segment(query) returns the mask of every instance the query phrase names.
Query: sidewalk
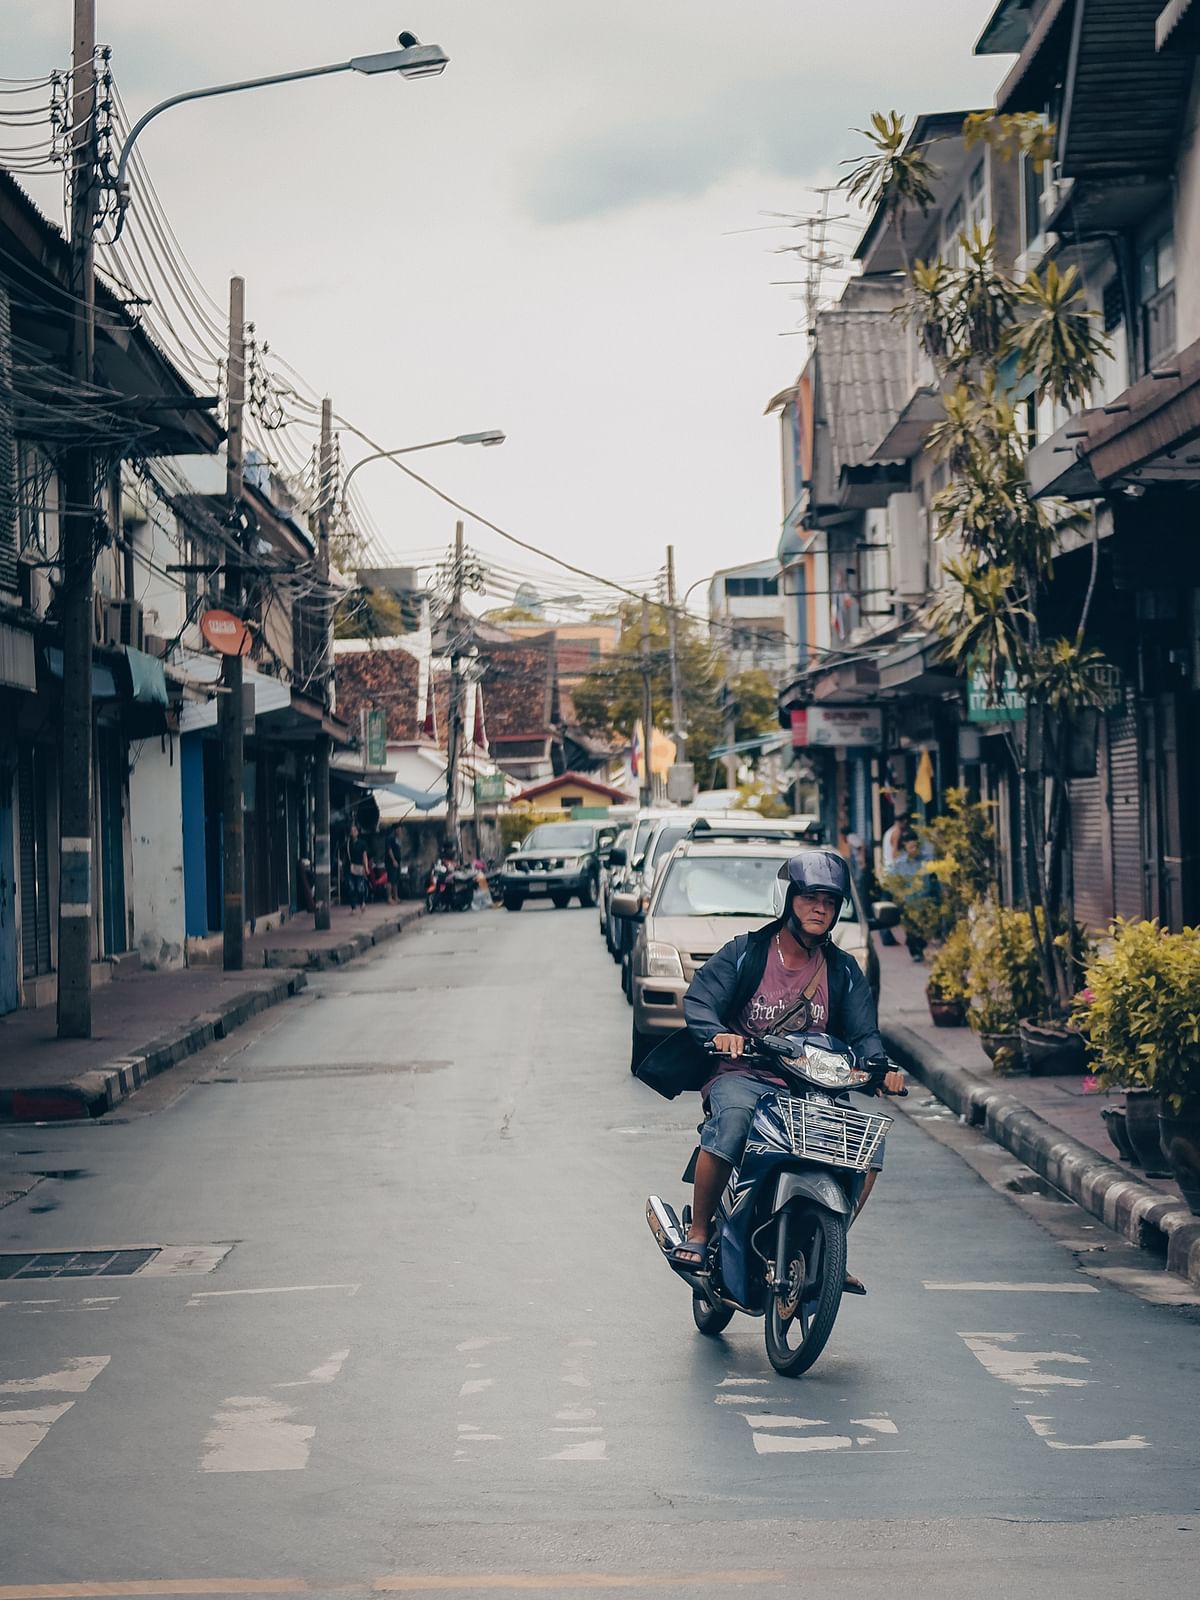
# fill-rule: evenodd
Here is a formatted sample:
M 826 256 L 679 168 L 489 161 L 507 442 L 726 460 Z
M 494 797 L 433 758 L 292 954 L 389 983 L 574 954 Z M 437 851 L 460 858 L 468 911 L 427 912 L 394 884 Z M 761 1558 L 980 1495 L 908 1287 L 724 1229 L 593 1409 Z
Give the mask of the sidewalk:
M 998 1077 L 971 1029 L 936 1029 L 929 1015 L 924 992 L 929 964 L 912 962 L 905 949 L 878 946 L 881 969 L 880 1021 L 888 1051 L 967 1122 L 980 1127 L 1049 1182 L 1131 1242 L 1166 1257 L 1166 1266 L 1200 1285 L 1200 1219 L 1190 1212 L 1173 1181 L 1152 1179 L 1118 1159 L 1100 1114 L 1109 1097 L 1086 1090 L 1087 1080 L 1076 1076 Z
M 23 1122 L 102 1116 L 147 1080 L 229 1034 L 253 1016 L 299 992 L 306 984 L 305 971 L 345 963 L 375 944 L 396 936 L 422 913 L 418 902 L 368 907 L 360 916 L 335 906 L 332 929 L 316 934 L 307 914 L 246 941 L 245 971 L 226 974 L 221 967 L 218 940 L 215 961 L 181 970 L 152 972 L 118 966 L 111 981 L 93 989 L 93 1036 L 86 1040 L 58 1040 L 54 1005 L 23 1010 L 0 1017 L 0 1122 Z

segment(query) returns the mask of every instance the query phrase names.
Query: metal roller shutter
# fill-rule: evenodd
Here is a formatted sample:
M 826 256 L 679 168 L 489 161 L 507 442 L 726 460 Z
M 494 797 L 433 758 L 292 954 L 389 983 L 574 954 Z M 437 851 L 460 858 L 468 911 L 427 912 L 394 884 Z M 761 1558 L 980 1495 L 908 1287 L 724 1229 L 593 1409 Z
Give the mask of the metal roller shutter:
M 1075 905 L 1077 918 L 1089 929 L 1103 929 L 1112 920 L 1113 902 L 1105 870 L 1103 834 L 1107 823 L 1102 781 L 1099 777 L 1071 780 L 1070 789 Z
M 1141 790 L 1137 718 L 1130 710 L 1109 719 L 1108 731 L 1114 914 L 1126 918 L 1139 918 L 1145 914 L 1145 864 L 1142 831 Z

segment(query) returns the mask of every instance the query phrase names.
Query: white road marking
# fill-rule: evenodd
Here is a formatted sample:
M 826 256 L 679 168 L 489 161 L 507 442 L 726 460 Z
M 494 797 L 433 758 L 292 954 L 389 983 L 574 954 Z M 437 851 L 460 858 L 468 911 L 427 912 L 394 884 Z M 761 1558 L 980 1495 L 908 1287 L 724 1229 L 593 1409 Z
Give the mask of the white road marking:
M 220 1291 L 193 1291 L 192 1296 L 186 1304 L 186 1309 L 201 1306 L 213 1300 L 240 1297 L 331 1291 L 344 1291 L 348 1297 L 356 1294 L 361 1287 L 359 1283 L 336 1283 L 240 1289 Z
M 0 1394 L 57 1393 L 82 1394 L 110 1362 L 109 1355 L 69 1358 L 64 1368 L 30 1378 L 8 1380 L 0 1383 Z
M 593 1439 L 582 1440 L 544 1459 L 558 1461 L 606 1461 L 606 1440 L 602 1437 Z
M 325 1361 L 310 1371 L 306 1379 L 274 1384 L 272 1388 L 279 1389 L 330 1384 L 337 1378 L 351 1351 L 347 1348 L 332 1353 Z
M 776 1429 L 781 1428 L 791 1428 L 796 1429 L 818 1427 L 829 1427 L 829 1423 L 823 1419 L 810 1419 L 783 1414 L 747 1413 L 744 1418 L 752 1428 Z
M 30 1407 L 0 1406 L 0 1479 L 13 1477 L 25 1460 L 42 1441 L 55 1421 L 72 1408 L 74 1401 Z M 0 1395 L 24 1395 L 50 1393 L 83 1394 L 112 1359 L 106 1355 L 69 1358 L 64 1367 L 31 1378 L 7 1380 L 0 1384 Z
M 206 1453 L 199 1464 L 202 1471 L 223 1473 L 303 1470 L 307 1464 L 315 1427 L 291 1422 L 296 1409 L 264 1396 L 230 1396 L 213 1416 L 213 1425 L 205 1439 Z
M 1042 1371 L 1045 1365 L 1064 1365 L 1089 1366 L 1088 1358 L 1071 1352 L 1039 1351 L 1024 1351 L 1013 1348 L 1016 1340 L 1022 1336 L 1017 1333 L 960 1333 L 959 1336 L 989 1373 L 1003 1381 L 1027 1393 L 1045 1394 L 1053 1387 L 1084 1388 L 1091 1380 L 1086 1377 Z
M 714 1396 L 714 1403 L 718 1405 L 736 1405 L 741 1406 L 753 1404 L 769 1404 L 768 1397 L 736 1393 Z
M 1092 1443 L 1073 1444 L 1057 1440 L 1054 1435 L 1053 1418 L 1026 1414 L 1026 1419 L 1036 1435 L 1052 1449 L 1093 1451 L 1136 1450 L 1149 1448 L 1149 1441 L 1142 1436 L 1133 1435 L 1123 1439 L 1100 1441 Z
M 497 1344 L 510 1342 L 510 1335 L 501 1337 L 480 1337 L 467 1340 L 456 1345 L 456 1351 L 460 1353 L 478 1351 L 483 1350 Z
M 897 1426 L 891 1419 L 884 1416 L 865 1418 L 851 1419 L 851 1426 L 866 1428 L 880 1434 L 897 1435 L 899 1431 Z
M 485 1391 L 494 1385 L 494 1378 L 472 1378 L 464 1381 L 459 1390 L 459 1399 Z
M 721 1380 L 717 1387 L 721 1388 L 748 1385 L 766 1385 L 769 1379 L 756 1377 L 728 1377 Z
M 589 1421 L 597 1416 L 596 1410 L 590 1407 L 568 1406 L 562 1408 L 555 1413 L 555 1420 L 561 1422 L 578 1422 Z
M 51 1404 L 27 1410 L 0 1410 L 0 1478 L 12 1478 L 33 1450 L 42 1442 L 53 1423 L 72 1408 L 75 1402 L 70 1401 L 59 1405 Z
M 753 1439 L 756 1452 L 760 1454 L 834 1451 L 853 1448 L 854 1442 L 850 1437 L 829 1435 L 805 1436 L 770 1433 L 754 1433 Z
M 230 1252 L 233 1247 L 231 1243 L 210 1245 L 198 1244 L 160 1247 L 157 1255 L 135 1274 L 140 1278 L 149 1278 L 207 1274 L 213 1271 Z
M 1004 1292 L 1050 1294 L 1092 1294 L 1100 1292 L 1095 1285 L 1076 1282 L 1029 1282 L 973 1281 L 956 1282 L 924 1281 L 922 1287 L 929 1291 L 964 1292 Z

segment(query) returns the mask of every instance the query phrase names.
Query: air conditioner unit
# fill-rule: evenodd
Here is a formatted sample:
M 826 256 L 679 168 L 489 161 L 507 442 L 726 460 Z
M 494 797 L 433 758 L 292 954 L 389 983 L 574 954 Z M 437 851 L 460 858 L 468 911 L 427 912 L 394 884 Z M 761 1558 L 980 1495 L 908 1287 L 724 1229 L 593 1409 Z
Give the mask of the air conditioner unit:
M 130 599 L 106 600 L 104 616 L 104 643 L 114 646 L 126 646 L 139 650 L 144 650 L 144 624 L 143 611 L 140 602 Z

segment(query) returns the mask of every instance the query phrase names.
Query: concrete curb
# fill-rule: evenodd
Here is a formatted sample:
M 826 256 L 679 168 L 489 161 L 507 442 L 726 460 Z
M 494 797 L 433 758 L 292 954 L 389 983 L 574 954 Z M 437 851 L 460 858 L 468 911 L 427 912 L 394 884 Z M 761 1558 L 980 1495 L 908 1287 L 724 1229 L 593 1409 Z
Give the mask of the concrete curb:
M 310 971 L 325 970 L 346 964 L 374 946 L 396 937 L 423 915 L 422 908 L 412 907 L 399 912 L 392 918 L 370 929 L 365 929 L 332 947 L 291 946 L 271 949 L 264 952 L 264 966 L 271 969 L 281 967 Z
M 1005 1090 L 981 1080 L 949 1061 L 936 1046 L 901 1024 L 883 1024 L 882 1033 L 889 1053 L 967 1123 L 979 1128 L 1082 1207 L 1132 1243 L 1166 1258 L 1166 1267 L 1200 1288 L 1200 1220 L 1182 1203 L 1130 1177 L 1122 1168 L 1048 1123 Z
M 11 1123 L 95 1118 L 107 1113 L 146 1082 L 219 1039 L 223 1039 L 253 1017 L 301 991 L 308 982 L 303 972 L 290 971 L 268 986 L 238 992 L 225 999 L 215 1010 L 195 1016 L 179 1027 L 163 1033 L 135 1051 L 59 1084 L 26 1089 L 17 1088 L 0 1090 L 0 1121 Z

